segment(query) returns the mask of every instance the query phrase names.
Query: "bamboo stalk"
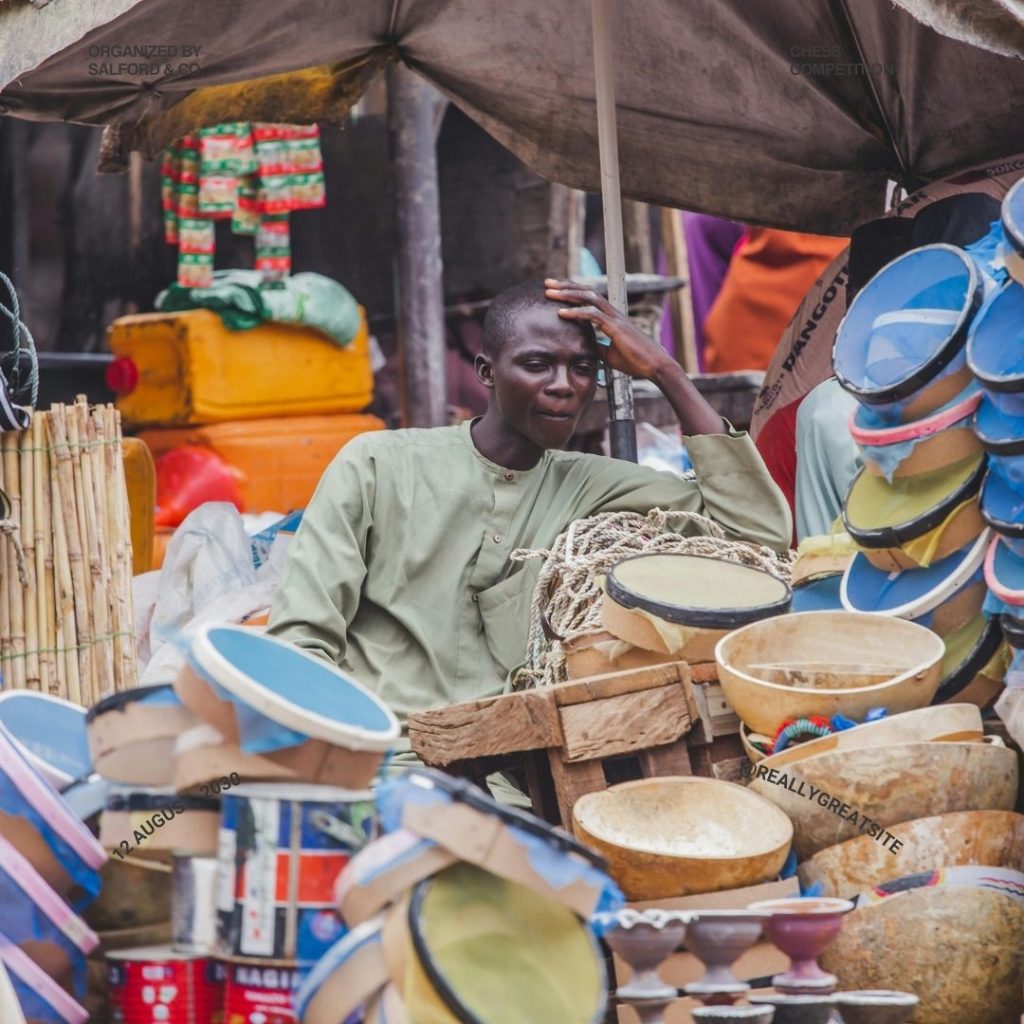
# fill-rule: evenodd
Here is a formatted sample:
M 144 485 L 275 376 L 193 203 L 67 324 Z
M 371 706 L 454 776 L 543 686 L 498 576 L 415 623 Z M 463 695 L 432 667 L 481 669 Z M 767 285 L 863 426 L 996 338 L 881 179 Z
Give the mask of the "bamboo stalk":
M 21 689 L 26 685 L 25 672 L 24 588 L 20 576 L 18 561 L 12 549 L 13 545 L 9 538 L 7 544 L 9 550 L 6 581 L 7 599 L 10 605 L 10 658 L 7 676 L 10 687 Z M 21 523 L 21 513 L 20 465 L 18 442 L 20 433 L 9 431 L 1 436 L 5 476 L 5 489 L 12 508 L 11 517 L 14 523 Z M 15 535 L 20 539 L 20 533 Z
M 5 684 L 9 686 L 10 648 L 10 606 L 7 600 L 6 590 L 9 573 L 8 561 L 11 555 L 9 542 L 5 536 L 0 533 L 0 674 Z M 1 446 L 0 449 L 0 490 L 6 494 L 6 477 Z
M 35 545 L 36 617 L 39 639 L 40 690 L 45 693 L 56 694 L 55 656 L 52 650 L 58 646 L 53 618 L 49 611 L 53 604 L 52 573 L 52 535 L 46 497 L 49 491 L 49 462 L 46 450 L 47 443 L 44 413 L 37 413 L 33 416 L 31 432 Z
M 76 406 L 64 406 L 62 412 L 71 460 L 72 482 L 72 507 L 78 530 L 68 529 L 69 553 L 72 557 L 73 582 L 75 589 L 76 619 L 78 630 L 80 677 L 83 703 L 88 707 L 96 702 L 95 642 L 97 634 L 94 621 L 89 556 L 88 527 L 82 465 L 82 439 L 79 434 Z M 80 558 L 76 563 L 74 555 L 76 541 L 79 549 Z
M 25 662 L 26 687 L 33 690 L 41 690 L 37 604 L 35 506 L 35 484 L 33 442 L 34 432 L 31 424 L 29 429 L 20 435 L 20 467 L 22 498 L 21 539 L 24 552 L 27 583 L 23 592 L 26 657 Z
M 96 450 L 96 434 L 84 395 L 80 396 L 72 410 L 81 447 L 81 478 L 80 505 L 84 507 L 85 531 L 83 535 L 83 546 L 87 555 L 91 590 L 90 594 L 94 643 L 92 654 L 93 677 L 91 698 L 96 702 L 113 690 L 114 677 L 110 631 L 108 621 L 108 581 L 105 571 L 105 530 L 98 516 L 99 501 L 96 488 L 103 486 L 102 480 L 97 481 L 94 472 L 94 458 Z
M 120 663 L 119 684 L 123 690 L 138 685 L 138 667 L 132 595 L 133 571 L 130 512 L 124 463 L 120 412 L 113 406 L 107 406 L 110 436 L 116 443 L 109 446 L 111 453 L 110 470 L 113 475 L 110 481 L 111 493 L 114 497 L 114 522 L 117 528 L 117 548 L 115 561 L 118 583 L 116 590 L 118 605 L 117 655 Z
M 102 601 L 101 615 L 105 623 L 105 639 L 100 653 L 102 666 L 101 697 L 116 691 L 119 672 L 116 655 L 116 590 L 118 583 L 113 555 L 115 541 L 109 521 L 111 497 L 106 468 L 106 453 L 108 437 L 105 422 L 105 414 L 100 406 L 88 411 L 90 444 L 89 454 L 92 466 L 96 524 L 103 578 L 102 590 L 96 594 L 96 601 Z
M 52 405 L 50 422 L 53 432 L 51 447 L 56 469 L 53 475 L 55 484 L 52 512 L 56 538 L 56 570 L 59 580 L 63 617 L 63 638 L 68 676 L 69 700 L 82 704 L 89 701 L 89 681 L 91 677 L 91 637 L 86 584 L 74 491 L 74 473 L 64 409 L 61 405 Z

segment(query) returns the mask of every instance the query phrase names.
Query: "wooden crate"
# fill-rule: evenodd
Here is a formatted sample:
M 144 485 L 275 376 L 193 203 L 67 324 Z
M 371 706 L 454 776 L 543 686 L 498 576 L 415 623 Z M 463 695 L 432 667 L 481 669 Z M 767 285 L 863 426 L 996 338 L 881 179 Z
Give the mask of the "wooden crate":
M 578 679 L 551 687 L 538 688 L 409 715 L 408 725 L 413 751 L 428 765 L 477 778 L 515 762 L 523 765 L 535 813 L 571 830 L 572 807 L 580 796 L 607 788 L 623 758 L 631 758 L 640 777 L 695 774 L 737 779 L 743 759 L 735 717 L 721 698 L 709 670 L 700 665 L 705 682 L 695 685 L 686 662 L 674 662 Z

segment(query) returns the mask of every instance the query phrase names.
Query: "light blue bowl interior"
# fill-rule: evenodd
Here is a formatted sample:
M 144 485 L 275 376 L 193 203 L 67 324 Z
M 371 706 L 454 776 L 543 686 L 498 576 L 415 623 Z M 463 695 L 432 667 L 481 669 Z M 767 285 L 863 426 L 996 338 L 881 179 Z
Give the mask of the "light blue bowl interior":
M 884 268 L 867 284 L 851 305 L 836 340 L 834 358 L 837 373 L 857 388 L 867 391 L 890 387 L 904 381 L 925 365 L 954 333 L 957 319 L 968 307 L 973 297 L 970 270 L 963 257 L 947 249 L 925 248 L 913 251 Z M 902 321 L 877 325 L 878 319 L 897 312 L 913 310 L 943 310 L 950 314 L 949 323 L 918 323 Z
M 88 744 L 85 715 L 81 710 L 52 702 L 27 693 L 15 693 L 0 702 L 0 722 L 35 756 L 73 779 L 88 776 L 92 771 L 92 762 Z
M 847 598 L 858 612 L 888 612 L 920 600 L 940 586 L 953 574 L 969 555 L 974 545 L 973 541 L 968 545 L 925 568 L 896 573 L 889 573 L 872 565 L 861 552 L 856 555 L 849 571 L 849 579 L 847 585 Z
M 967 346 L 968 358 L 973 371 L 989 378 L 1003 381 L 1017 390 L 1024 390 L 1024 288 L 1011 280 L 988 301 L 972 326 Z M 1013 396 L 1001 396 L 997 393 L 993 397 L 996 402 L 1014 402 Z M 1024 403 L 1020 409 L 1024 413 Z
M 282 645 L 254 632 L 215 627 L 207 633 L 211 646 L 242 674 L 296 706 L 336 722 L 372 732 L 389 733 L 393 723 L 383 705 L 372 695 L 359 687 L 330 665 L 304 655 L 301 651 Z

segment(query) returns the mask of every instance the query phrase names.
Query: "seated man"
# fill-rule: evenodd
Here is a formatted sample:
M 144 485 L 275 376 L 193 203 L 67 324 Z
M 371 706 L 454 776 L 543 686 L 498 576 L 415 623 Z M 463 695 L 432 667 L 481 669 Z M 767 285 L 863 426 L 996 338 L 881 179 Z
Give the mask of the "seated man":
M 732 536 L 785 551 L 792 533 L 788 508 L 747 435 L 731 433 L 674 360 L 600 296 L 573 283 L 549 281 L 547 292 L 532 284 L 514 287 L 497 296 L 488 310 L 476 373 L 490 394 L 486 414 L 460 426 L 367 433 L 348 443 L 325 472 L 294 540 L 270 619 L 270 632 L 335 662 L 379 695 L 403 720 L 410 712 L 501 693 L 508 673 L 524 660 L 537 562 L 512 563 L 508 556 L 517 548 L 548 548 L 572 520 L 608 511 L 686 510 L 708 514 Z M 697 476 L 696 482 L 607 457 L 562 451 L 594 397 L 601 358 L 613 367 L 657 384 L 678 415 Z M 595 326 L 610 339 L 610 349 L 595 344 Z

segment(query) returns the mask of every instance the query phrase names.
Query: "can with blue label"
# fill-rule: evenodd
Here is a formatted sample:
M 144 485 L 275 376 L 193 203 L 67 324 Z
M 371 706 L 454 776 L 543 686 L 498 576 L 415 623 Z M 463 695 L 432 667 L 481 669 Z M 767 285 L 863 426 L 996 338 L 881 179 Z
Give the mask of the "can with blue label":
M 223 795 L 218 855 L 217 908 L 218 947 L 222 956 L 285 960 L 302 965 L 317 961 L 346 930 L 338 915 L 333 894 L 335 880 L 352 855 L 376 835 L 374 799 L 369 791 L 353 792 L 325 786 L 268 783 L 242 785 Z

